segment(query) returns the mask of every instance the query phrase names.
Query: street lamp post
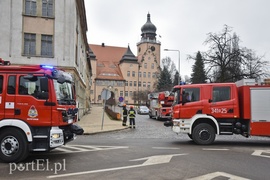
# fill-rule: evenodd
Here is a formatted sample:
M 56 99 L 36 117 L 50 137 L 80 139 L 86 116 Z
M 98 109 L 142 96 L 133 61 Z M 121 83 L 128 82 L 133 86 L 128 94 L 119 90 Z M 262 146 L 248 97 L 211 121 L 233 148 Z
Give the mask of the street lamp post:
M 179 74 L 178 79 L 178 84 L 180 84 L 180 51 L 179 50 L 171 49 L 164 49 L 164 51 L 177 51 L 178 53 L 178 70 Z

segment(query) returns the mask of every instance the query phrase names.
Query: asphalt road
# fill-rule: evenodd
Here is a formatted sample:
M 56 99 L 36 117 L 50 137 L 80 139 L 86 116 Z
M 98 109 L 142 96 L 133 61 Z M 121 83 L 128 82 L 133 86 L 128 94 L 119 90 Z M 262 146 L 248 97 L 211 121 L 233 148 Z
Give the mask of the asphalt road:
M 36 153 L 29 157 L 25 162 L 17 164 L 0 164 L 0 179 L 63 179 L 108 179 L 112 180 L 125 179 L 154 179 L 158 180 L 169 179 L 211 179 L 215 180 L 236 179 L 247 179 L 262 180 L 270 178 L 270 147 L 269 145 L 270 139 L 261 137 L 254 137 L 249 139 L 239 136 L 218 136 L 214 144 L 209 146 L 203 146 L 195 145 L 191 139 L 186 135 L 176 135 L 168 128 L 164 126 L 162 121 L 151 119 L 146 115 L 138 115 L 136 122 L 136 129 L 126 129 L 121 131 L 91 135 L 80 136 L 74 141 L 63 147 L 54 150 L 50 153 Z

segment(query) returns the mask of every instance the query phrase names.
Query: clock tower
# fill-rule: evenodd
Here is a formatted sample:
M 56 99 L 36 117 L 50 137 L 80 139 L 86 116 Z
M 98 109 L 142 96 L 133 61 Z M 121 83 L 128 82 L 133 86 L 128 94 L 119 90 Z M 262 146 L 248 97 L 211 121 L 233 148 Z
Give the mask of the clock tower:
M 141 73 L 140 81 L 144 84 L 145 82 L 146 86 L 145 88 L 143 85 L 141 90 L 148 90 L 152 91 L 155 89 L 155 85 L 157 80 L 157 78 L 160 72 L 160 48 L 161 44 L 160 42 L 156 40 L 156 30 L 157 30 L 156 26 L 152 23 L 150 18 L 150 14 L 148 12 L 147 17 L 147 21 L 141 28 L 141 38 L 140 42 L 137 43 L 137 55 L 139 66 L 139 70 Z

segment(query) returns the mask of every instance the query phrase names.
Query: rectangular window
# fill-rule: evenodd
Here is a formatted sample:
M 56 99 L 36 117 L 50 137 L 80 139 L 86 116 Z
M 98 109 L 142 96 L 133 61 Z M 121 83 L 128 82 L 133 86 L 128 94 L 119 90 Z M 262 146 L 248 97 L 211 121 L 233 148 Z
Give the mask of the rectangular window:
M 135 71 L 132 71 L 132 77 L 135 77 Z
M 129 93 L 130 98 L 131 96 L 132 98 L 133 93 L 131 90 Z
M 16 86 L 16 76 L 12 75 L 10 77 L 9 75 L 8 82 L 7 93 L 10 94 L 15 94 Z
M 139 81 L 138 84 L 139 87 L 141 87 L 141 81 Z
M 53 56 L 53 39 L 52 35 L 42 35 L 41 38 L 41 56 L 51 56 L 49 57 Z
M 128 91 L 125 91 L 125 96 L 128 97 Z
M 139 77 L 142 77 L 142 73 L 140 71 L 139 73 Z
M 25 0 L 25 14 L 28 15 L 36 16 L 37 12 L 36 0 Z
M 129 86 L 132 86 L 132 81 L 130 81 L 129 84 Z
M 212 92 L 213 100 L 212 98 L 213 102 L 217 102 L 229 100 L 231 99 L 231 88 L 229 87 L 213 87 L 213 94 Z
M 3 76 L 0 76 L 0 94 L 2 94 L 3 86 Z
M 156 78 L 156 75 L 154 71 L 152 74 L 152 78 Z
M 143 82 L 143 87 L 146 87 L 146 82 Z
M 144 63 L 144 68 L 147 69 L 147 63 Z
M 130 77 L 130 71 L 127 71 L 127 76 Z
M 148 78 L 152 77 L 151 76 L 151 73 L 149 71 L 148 73 Z
M 151 84 L 152 83 L 148 82 L 147 87 L 148 88 L 150 88 Z
M 36 55 L 36 34 L 32 34 L 26 33 L 24 35 L 24 54 L 27 55 Z
M 47 17 L 53 17 L 53 0 L 42 0 L 42 16 Z
M 128 81 L 125 81 L 125 86 L 128 86 Z
M 134 85 L 136 88 L 137 84 L 137 81 L 134 81 Z
M 123 91 L 120 91 L 120 97 L 123 97 Z
M 146 72 L 143 72 L 143 77 L 146 77 Z
M 184 89 L 183 90 L 183 94 L 187 94 L 186 95 L 185 97 L 189 99 L 185 99 L 190 101 L 192 102 L 201 100 L 200 99 L 200 88 L 186 88 Z

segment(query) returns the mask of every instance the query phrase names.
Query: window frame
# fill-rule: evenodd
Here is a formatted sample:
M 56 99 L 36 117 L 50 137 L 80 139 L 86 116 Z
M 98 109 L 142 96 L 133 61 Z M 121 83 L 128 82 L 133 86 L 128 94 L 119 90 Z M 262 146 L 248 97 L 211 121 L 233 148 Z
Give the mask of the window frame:
M 30 33 L 24 33 L 24 55 L 31 56 L 36 56 L 36 34 Z
M 26 15 L 33 16 L 37 16 L 37 4 L 36 0 L 25 0 L 24 7 L 24 14 Z
M 41 37 L 41 56 L 44 57 L 53 57 L 53 36 L 51 35 L 46 35 L 42 34 Z
M 42 16 L 44 17 L 48 17 L 53 18 L 54 16 L 54 0 L 42 0 Z

